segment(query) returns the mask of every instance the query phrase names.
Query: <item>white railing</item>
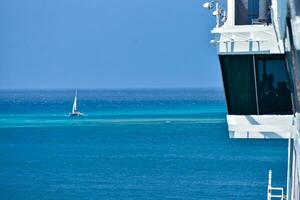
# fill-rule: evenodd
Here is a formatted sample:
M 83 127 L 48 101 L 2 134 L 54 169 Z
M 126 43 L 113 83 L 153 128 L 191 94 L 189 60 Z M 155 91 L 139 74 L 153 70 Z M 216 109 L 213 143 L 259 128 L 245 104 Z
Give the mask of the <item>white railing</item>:
M 272 172 L 270 169 L 269 171 L 268 184 L 267 199 L 268 200 L 273 200 L 271 199 L 276 198 L 281 200 L 285 200 L 286 198 L 286 196 L 284 194 L 284 189 L 280 187 L 272 187 Z M 279 191 L 278 193 L 280 194 L 272 194 L 272 191 Z

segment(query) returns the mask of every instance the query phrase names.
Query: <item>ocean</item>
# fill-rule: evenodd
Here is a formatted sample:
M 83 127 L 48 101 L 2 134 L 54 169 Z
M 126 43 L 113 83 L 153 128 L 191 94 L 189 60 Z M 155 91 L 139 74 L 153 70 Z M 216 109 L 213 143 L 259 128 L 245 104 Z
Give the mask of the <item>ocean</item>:
M 142 200 L 217 200 L 230 199 L 249 200 L 266 199 L 267 189 L 268 170 L 273 169 L 273 186 L 286 186 L 287 156 L 287 140 L 230 140 L 227 130 L 225 100 L 221 89 L 108 89 L 106 90 L 78 90 L 78 110 L 88 116 L 70 118 L 68 115 L 71 110 L 75 91 L 69 90 L 0 90 L 0 199 L 67 199 Z

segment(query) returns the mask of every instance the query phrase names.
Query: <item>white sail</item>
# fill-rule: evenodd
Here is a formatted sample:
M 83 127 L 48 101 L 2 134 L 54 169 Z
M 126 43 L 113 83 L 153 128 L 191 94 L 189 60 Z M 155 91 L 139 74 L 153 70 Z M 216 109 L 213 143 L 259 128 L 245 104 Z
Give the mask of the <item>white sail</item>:
M 73 104 L 72 111 L 69 115 L 70 116 L 86 116 L 84 114 L 79 112 L 77 109 L 77 89 L 76 91 Z
M 72 109 L 72 113 L 75 113 L 77 110 L 77 94 L 74 99 L 74 101 Z

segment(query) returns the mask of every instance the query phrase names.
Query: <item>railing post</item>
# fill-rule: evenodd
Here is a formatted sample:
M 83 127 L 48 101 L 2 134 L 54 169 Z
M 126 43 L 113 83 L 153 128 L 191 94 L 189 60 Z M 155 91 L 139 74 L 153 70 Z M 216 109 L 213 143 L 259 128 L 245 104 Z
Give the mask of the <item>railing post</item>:
M 268 186 L 267 191 L 268 189 L 267 194 L 267 200 L 271 200 L 271 196 L 272 186 L 271 187 L 272 181 L 272 170 L 269 170 L 268 182 Z

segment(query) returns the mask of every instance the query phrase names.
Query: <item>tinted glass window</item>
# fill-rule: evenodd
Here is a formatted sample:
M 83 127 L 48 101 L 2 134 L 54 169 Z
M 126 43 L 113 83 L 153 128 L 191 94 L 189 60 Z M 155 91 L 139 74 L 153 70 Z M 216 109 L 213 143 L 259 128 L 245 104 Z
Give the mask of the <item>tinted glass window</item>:
M 271 0 L 236 0 L 235 3 L 235 24 L 238 25 L 249 25 L 257 23 L 270 23 L 271 21 L 269 8 L 271 4 Z M 260 13 L 260 8 L 262 9 L 261 16 L 259 15 Z
M 296 15 L 299 16 L 300 16 L 300 0 L 294 0 L 295 6 Z
M 257 114 L 256 100 L 254 79 L 253 62 L 253 56 L 249 55 L 236 55 L 234 56 L 220 56 L 220 60 L 221 64 L 223 79 L 226 96 L 228 111 L 229 114 L 237 114 L 235 115 L 241 114 L 246 115 L 253 114 Z
M 242 25 L 249 24 L 248 21 L 248 0 L 237 0 L 235 3 L 235 24 L 238 25 Z
M 248 0 L 248 15 L 247 22 L 250 24 L 252 24 L 252 21 L 255 19 L 259 18 L 259 1 L 257 0 Z
M 259 111 L 260 114 L 292 114 L 291 90 L 290 92 L 287 76 L 285 60 L 283 55 L 266 55 L 264 56 L 256 56 L 257 78 L 257 88 Z
M 275 55 L 221 55 L 220 58 L 223 80 L 227 103 L 228 113 L 233 115 L 268 114 L 293 114 L 291 95 L 290 83 L 285 61 L 284 55 Z M 300 77 L 300 72 L 298 68 L 293 77 Z

